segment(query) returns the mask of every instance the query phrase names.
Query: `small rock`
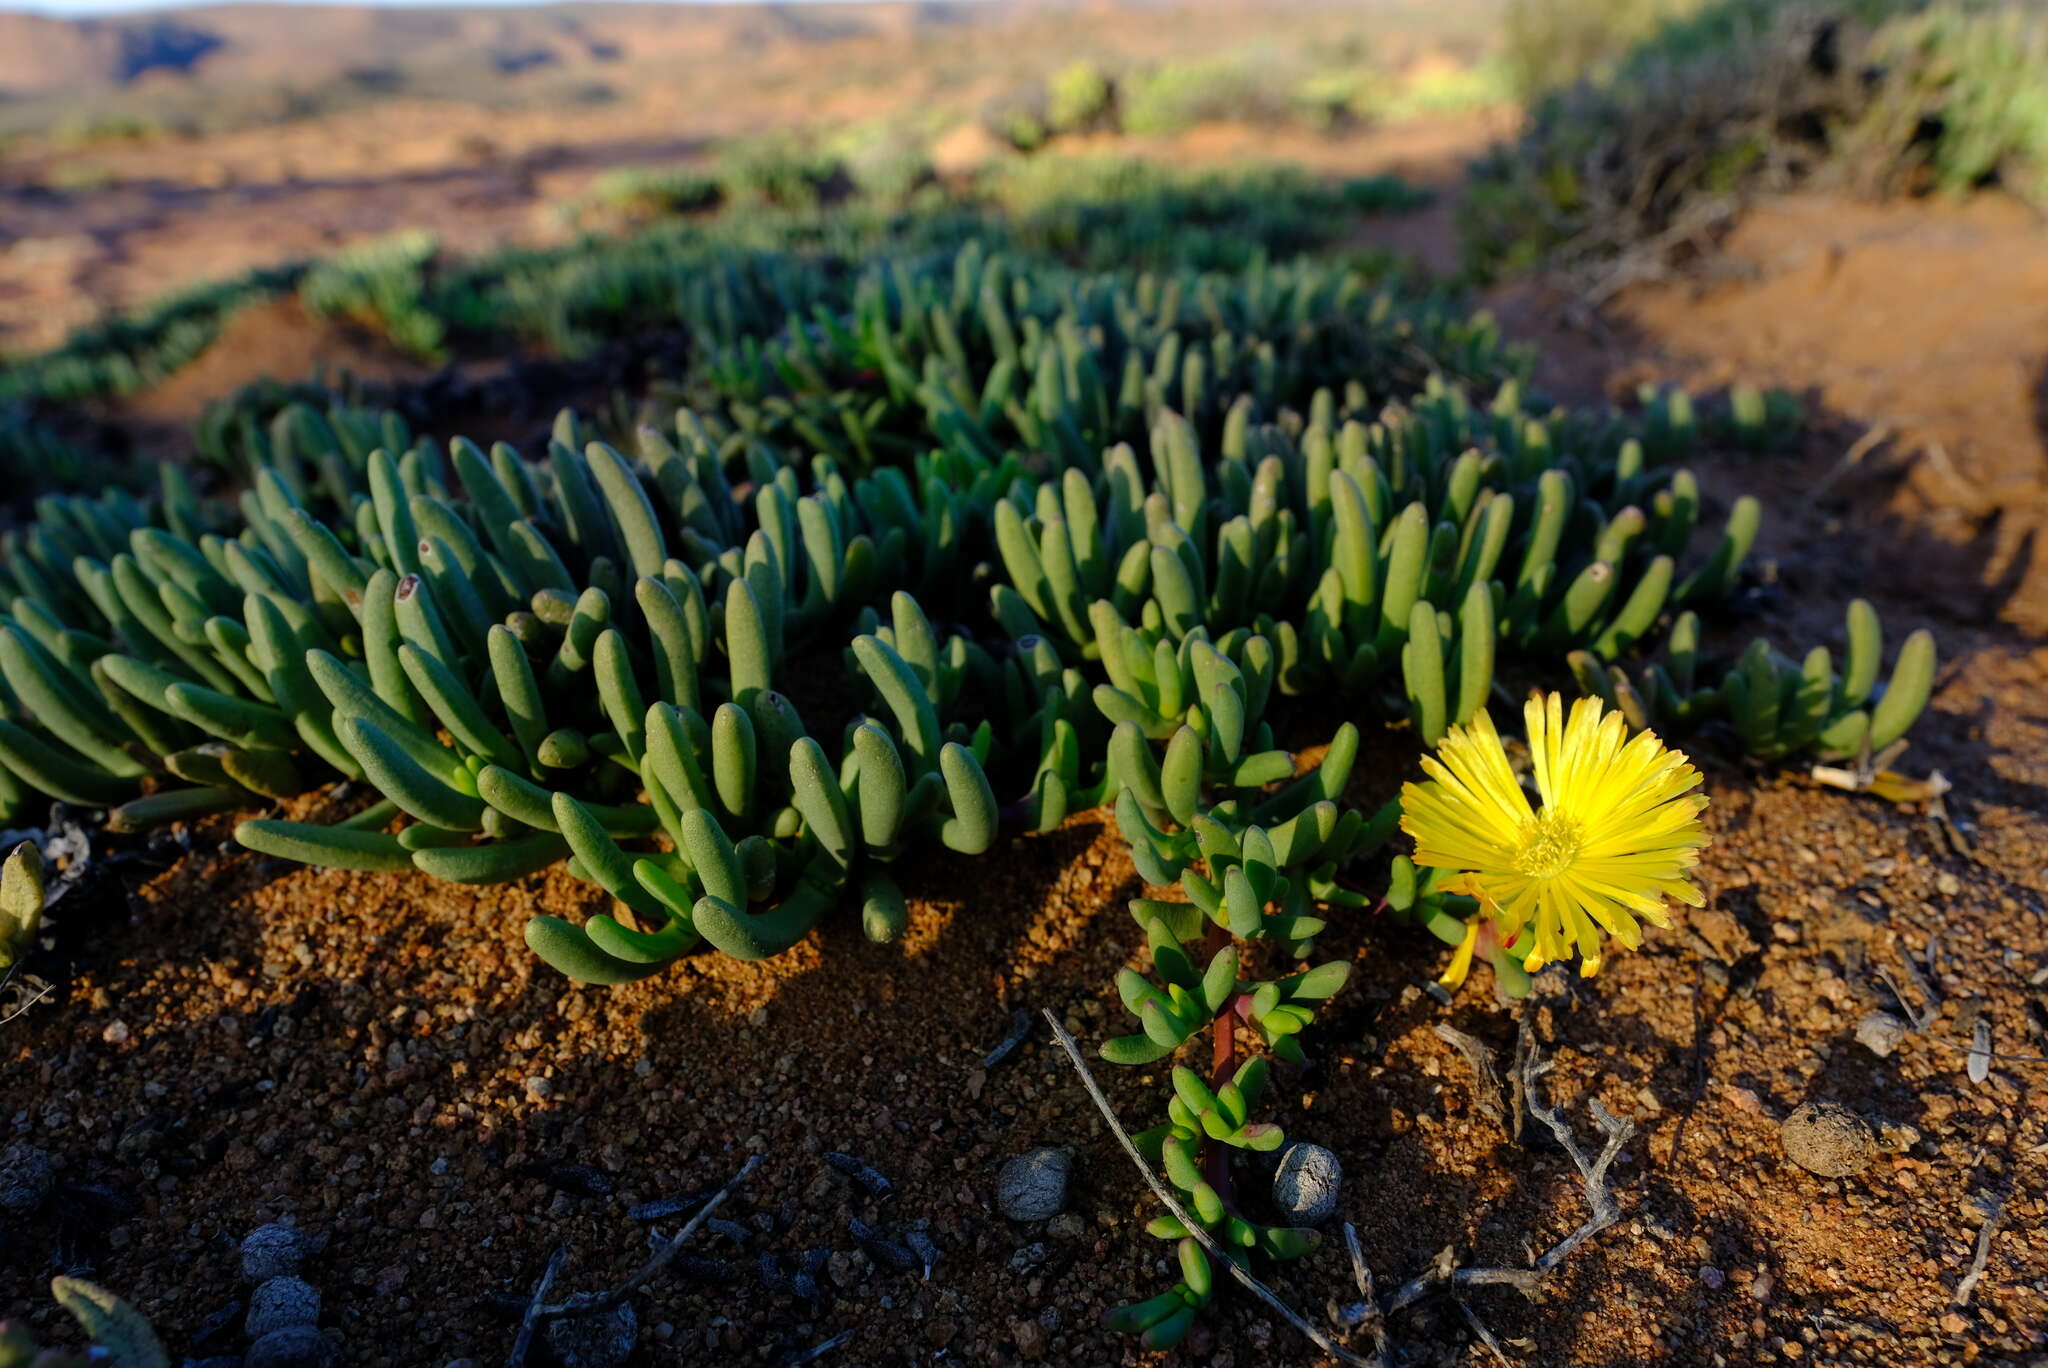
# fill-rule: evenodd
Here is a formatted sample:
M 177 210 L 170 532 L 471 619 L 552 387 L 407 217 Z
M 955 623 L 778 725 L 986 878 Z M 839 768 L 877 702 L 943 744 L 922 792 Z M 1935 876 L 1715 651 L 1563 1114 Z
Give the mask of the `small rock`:
M 1911 1124 L 1886 1121 L 1880 1121 L 1877 1127 L 1876 1143 L 1878 1148 L 1887 1153 L 1904 1154 L 1910 1151 L 1922 1138 L 1921 1132 Z
M 259 1339 L 275 1331 L 291 1327 L 316 1325 L 321 1309 L 321 1294 L 308 1283 L 294 1276 L 282 1276 L 268 1280 L 254 1291 L 245 1324 L 245 1331 L 253 1339 Z
M 998 1203 L 1004 1214 L 1012 1220 L 1027 1222 L 1046 1220 L 1057 1214 L 1064 1208 L 1071 1165 L 1072 1150 L 1058 1147 L 1037 1147 L 1005 1162 L 998 1178 Z
M 541 1076 L 530 1076 L 523 1081 L 523 1089 L 528 1100 L 536 1102 L 544 1101 L 552 1096 L 553 1088 L 550 1080 Z
M 562 1368 L 617 1368 L 631 1357 L 636 1346 L 639 1330 L 637 1315 L 631 1303 L 627 1302 L 608 1313 L 558 1318 L 548 1323 L 545 1339 Z
M 244 1277 L 259 1283 L 297 1273 L 311 1249 L 308 1237 L 294 1227 L 272 1222 L 257 1228 L 246 1237 L 241 1246 L 241 1263 Z
M 1880 1058 L 1887 1057 L 1897 1048 L 1908 1032 L 1908 1025 L 1894 1014 L 1878 1011 L 1866 1014 L 1857 1027 L 1856 1040 Z
M 298 1325 L 273 1331 L 259 1339 L 252 1345 L 243 1360 L 243 1368 L 336 1368 L 342 1360 L 334 1344 L 314 1326 Z
M 1781 1125 L 1781 1142 L 1788 1159 L 1820 1177 L 1835 1178 L 1859 1173 L 1871 1163 L 1876 1142 L 1870 1126 L 1859 1115 L 1835 1103 L 1808 1102 L 1795 1109 Z
M 1087 1233 L 1087 1224 L 1077 1213 L 1065 1212 L 1053 1218 L 1048 1224 L 1047 1231 L 1053 1238 L 1063 1241 L 1073 1241 L 1081 1239 Z
M 1011 1324 L 1013 1340 L 1019 1354 L 1028 1361 L 1043 1358 L 1047 1345 L 1047 1337 L 1045 1331 L 1035 1321 L 1019 1320 Z
M 1703 1265 L 1698 1272 L 1699 1281 L 1710 1290 L 1719 1290 L 1725 1285 L 1726 1279 L 1725 1273 L 1717 1267 L 1710 1265 Z
M 1320 1146 L 1304 1142 L 1294 1142 L 1283 1151 L 1272 1182 L 1273 1200 L 1293 1227 L 1314 1226 L 1331 1217 L 1337 1209 L 1342 1174 L 1339 1161 L 1332 1152 Z
M 0 1210 L 19 1215 L 29 1215 L 47 1200 L 55 1186 L 55 1168 L 50 1158 L 44 1151 L 23 1143 L 15 1143 L 0 1151 Z
M 1944 897 L 1954 897 L 1962 891 L 1962 882 L 1953 874 L 1945 871 L 1936 876 L 1936 888 Z
M 1012 1272 L 1020 1275 L 1031 1271 L 1044 1263 L 1049 1255 L 1048 1246 L 1041 1242 L 1021 1247 L 1014 1252 L 1009 1262 L 1009 1266 Z
M 1748 1289 L 1748 1295 L 1754 1300 L 1760 1303 L 1768 1302 L 1775 1285 L 1774 1275 L 1767 1271 L 1763 1271 L 1752 1280 Z

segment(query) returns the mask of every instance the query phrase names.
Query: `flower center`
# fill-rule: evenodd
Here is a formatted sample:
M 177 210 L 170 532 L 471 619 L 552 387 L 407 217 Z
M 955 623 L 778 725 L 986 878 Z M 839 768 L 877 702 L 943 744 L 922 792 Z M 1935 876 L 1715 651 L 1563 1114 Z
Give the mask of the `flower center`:
M 1549 878 L 1564 872 L 1577 859 L 1583 844 L 1581 824 L 1573 817 L 1550 810 L 1546 810 L 1533 817 L 1523 826 L 1514 860 L 1515 872 L 1535 878 Z

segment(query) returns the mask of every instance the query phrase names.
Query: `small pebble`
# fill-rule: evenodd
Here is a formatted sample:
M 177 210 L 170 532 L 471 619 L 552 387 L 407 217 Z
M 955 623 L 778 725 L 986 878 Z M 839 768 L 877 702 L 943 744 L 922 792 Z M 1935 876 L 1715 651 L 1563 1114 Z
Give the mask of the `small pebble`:
M 1897 1016 L 1884 1012 L 1872 1012 L 1863 1017 L 1857 1028 L 1855 1039 L 1879 1058 L 1887 1057 L 1896 1049 L 1908 1032 L 1908 1025 Z
M 1336 1156 L 1326 1148 L 1306 1142 L 1295 1142 L 1283 1151 L 1272 1182 L 1272 1199 L 1293 1227 L 1313 1226 L 1328 1219 L 1336 1212 L 1341 1184 L 1341 1166 Z
M 243 1360 L 243 1368 L 338 1368 L 341 1360 L 333 1343 L 314 1326 L 301 1325 L 275 1330 L 259 1339 L 252 1345 Z
M 1875 1153 L 1875 1138 L 1869 1125 L 1859 1115 L 1835 1103 L 1808 1102 L 1795 1109 L 1780 1126 L 1781 1142 L 1788 1158 L 1811 1173 L 1828 1178 L 1849 1176 L 1866 1169 Z
M 17 1215 L 28 1215 L 41 1206 L 49 1197 L 55 1187 L 55 1170 L 51 1159 L 44 1151 L 23 1143 L 15 1143 L 0 1151 L 0 1210 Z
M 1027 1222 L 1046 1220 L 1060 1212 L 1065 1206 L 1072 1155 L 1071 1150 L 1059 1147 L 1037 1147 L 1013 1158 L 1004 1164 L 998 1176 L 998 1203 L 1005 1216 L 1013 1220 Z
M 295 1276 L 280 1276 L 264 1282 L 253 1294 L 245 1323 L 245 1332 L 253 1339 L 260 1339 L 276 1330 L 317 1324 L 321 1308 L 321 1293 L 308 1283 Z
M 259 1227 L 247 1236 L 241 1245 L 241 1263 L 243 1275 L 251 1281 L 266 1282 L 275 1278 L 296 1274 L 310 1251 L 310 1243 L 305 1235 L 294 1227 L 273 1223 Z
M 1726 1279 L 1725 1273 L 1717 1267 L 1710 1265 L 1703 1265 L 1698 1272 L 1699 1281 L 1710 1290 L 1719 1290 L 1725 1285 Z
M 562 1317 L 549 1321 L 546 1331 L 547 1344 L 562 1368 L 617 1368 L 631 1357 L 636 1347 L 639 1331 L 637 1314 L 629 1300 L 610 1312 L 590 1315 Z
M 1012 1323 L 1011 1329 L 1014 1344 L 1021 1357 L 1028 1360 L 1035 1360 L 1043 1357 L 1047 1347 L 1047 1337 L 1044 1330 L 1034 1321 L 1020 1320 Z

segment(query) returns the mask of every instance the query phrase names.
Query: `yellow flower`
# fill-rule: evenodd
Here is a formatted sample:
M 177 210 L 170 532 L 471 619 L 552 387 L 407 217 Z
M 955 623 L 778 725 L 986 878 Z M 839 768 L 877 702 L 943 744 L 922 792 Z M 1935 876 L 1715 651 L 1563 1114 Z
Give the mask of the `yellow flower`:
M 1702 907 L 1703 895 L 1686 877 L 1708 839 L 1698 819 L 1708 800 L 1691 792 L 1702 779 L 1683 753 L 1669 749 L 1650 731 L 1628 740 L 1624 718 L 1589 697 L 1574 704 L 1567 724 L 1557 694 L 1527 702 L 1525 720 L 1541 809 L 1532 811 L 1489 716 L 1481 710 L 1468 727 L 1452 727 L 1434 756 L 1421 761 L 1430 781 L 1403 786 L 1401 827 L 1416 841 L 1415 864 L 1461 871 L 1438 888 L 1478 898 L 1502 942 L 1513 946 L 1533 923 L 1534 937 L 1524 962 L 1530 971 L 1578 951 L 1586 977 L 1600 968 L 1603 930 L 1631 949 L 1640 943 L 1639 917 L 1666 927 L 1665 897 Z M 1468 965 L 1478 938 L 1476 925 L 1459 951 L 1453 971 Z

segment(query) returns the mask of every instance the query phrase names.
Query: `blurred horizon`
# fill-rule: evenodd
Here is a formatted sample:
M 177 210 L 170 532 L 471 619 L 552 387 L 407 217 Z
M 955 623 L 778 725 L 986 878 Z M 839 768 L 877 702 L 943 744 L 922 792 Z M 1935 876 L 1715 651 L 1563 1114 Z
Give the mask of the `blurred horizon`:
M 115 17 L 133 14 L 190 9 L 336 7 L 464 9 L 535 8 L 551 6 L 578 7 L 599 4 L 627 3 L 651 6 L 749 6 L 857 3 L 861 0 L 0 0 L 0 14 L 32 14 L 55 18 Z M 997 3 L 1001 0 L 907 0 L 911 3 Z

